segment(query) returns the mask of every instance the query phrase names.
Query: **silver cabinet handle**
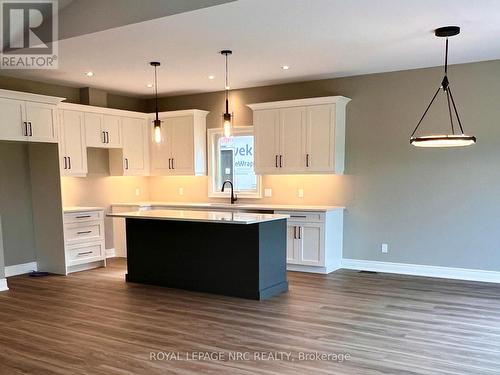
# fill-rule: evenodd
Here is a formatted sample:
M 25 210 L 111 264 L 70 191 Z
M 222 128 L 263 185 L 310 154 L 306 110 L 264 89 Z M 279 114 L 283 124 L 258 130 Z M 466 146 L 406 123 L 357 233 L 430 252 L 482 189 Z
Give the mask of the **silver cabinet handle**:
M 68 169 L 72 169 L 71 161 L 71 157 L 68 157 Z
M 103 139 L 103 141 L 101 142 L 106 143 L 106 132 L 104 131 L 102 131 Z
M 30 122 L 28 122 L 29 130 L 29 136 L 33 136 L 32 123 Z
M 85 234 L 89 234 L 93 232 L 91 231 L 78 231 L 77 233 L 78 235 Z
M 275 155 L 275 167 L 278 168 L 278 155 Z
M 129 163 L 128 158 L 125 158 L 125 169 L 128 170 L 129 168 Z
M 64 165 L 64 169 L 67 169 L 67 162 L 66 157 L 63 157 Z
M 76 216 L 76 219 L 90 218 L 92 216 L 90 215 L 83 215 L 79 216 Z
M 296 234 L 297 230 L 296 232 L 297 227 L 296 226 L 292 227 L 294 228 L 294 239 L 297 239 L 297 232 Z
M 169 164 L 168 169 L 171 169 L 171 158 L 169 158 L 168 161 Z
M 85 255 L 92 254 L 92 251 L 88 251 L 86 252 L 82 252 L 78 253 L 78 257 L 79 256 Z
M 310 155 L 308 154 L 306 154 L 306 167 L 309 167 L 310 165 L 310 160 L 309 162 L 310 158 Z
M 298 227 L 298 239 L 302 239 L 302 227 Z
M 305 219 L 308 217 L 304 215 L 290 215 L 290 218 L 300 218 Z
M 283 157 L 281 154 L 279 160 L 280 161 L 279 164 L 280 164 L 280 168 L 284 167 L 283 166 L 282 160 L 283 162 Z
M 175 160 L 173 157 L 172 160 L 172 169 L 176 169 L 175 168 L 174 162 Z
M 107 139 L 107 143 L 109 144 L 110 143 L 110 139 L 109 132 L 106 131 Z
M 28 136 L 28 124 L 25 120 L 25 122 L 23 122 L 23 136 Z

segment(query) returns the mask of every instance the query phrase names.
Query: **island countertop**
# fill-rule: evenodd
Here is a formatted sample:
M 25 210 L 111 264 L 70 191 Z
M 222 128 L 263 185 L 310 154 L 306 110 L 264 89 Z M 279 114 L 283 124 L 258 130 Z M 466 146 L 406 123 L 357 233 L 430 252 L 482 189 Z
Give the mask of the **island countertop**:
M 107 216 L 111 217 L 137 219 L 162 220 L 173 221 L 205 222 L 212 223 L 245 224 L 255 224 L 272 221 L 286 219 L 290 217 L 288 215 L 274 214 L 246 213 L 237 212 L 209 211 L 181 210 L 151 210 L 147 211 L 122 212 L 118 213 L 108 213 Z

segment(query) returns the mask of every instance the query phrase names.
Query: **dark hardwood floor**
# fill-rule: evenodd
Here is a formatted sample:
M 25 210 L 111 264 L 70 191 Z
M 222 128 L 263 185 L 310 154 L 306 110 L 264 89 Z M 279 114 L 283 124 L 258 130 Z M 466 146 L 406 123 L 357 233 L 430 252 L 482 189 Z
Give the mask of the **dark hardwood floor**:
M 78 273 L 68 277 L 52 276 L 43 278 L 15 277 L 8 279 L 10 291 L 0 294 L 0 374 L 181 374 L 433 374 L 500 374 L 500 285 L 380 274 L 368 274 L 341 270 L 327 276 L 289 272 L 290 293 L 262 302 L 124 283 L 125 261 L 119 258 L 109 262 L 108 268 Z M 300 352 L 311 354 L 317 353 L 347 354 L 351 357 L 343 361 L 303 359 Z M 186 355 L 206 355 L 205 352 L 223 352 L 218 360 L 186 360 Z M 250 356 L 252 360 L 229 360 L 230 352 Z M 273 355 L 275 360 L 253 360 L 254 354 Z M 178 359 L 162 358 L 158 352 L 175 352 Z M 150 355 L 156 355 L 158 360 L 151 360 Z

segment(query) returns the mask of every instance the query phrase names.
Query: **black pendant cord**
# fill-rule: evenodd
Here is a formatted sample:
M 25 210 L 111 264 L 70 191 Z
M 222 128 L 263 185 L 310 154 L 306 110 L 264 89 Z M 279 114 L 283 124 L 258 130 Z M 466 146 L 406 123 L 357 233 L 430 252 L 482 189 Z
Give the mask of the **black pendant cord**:
M 418 129 L 419 127 L 426 115 L 433 103 L 438 94 L 442 87 L 441 85 L 436 91 L 430 102 L 427 107 L 425 111 L 421 117 L 417 125 L 411 135 L 411 137 L 413 137 Z
M 446 42 L 445 55 L 445 76 L 447 75 L 448 61 L 448 38 L 446 38 Z
M 225 96 L 225 102 L 226 114 L 230 113 L 229 112 L 229 104 L 228 97 L 229 93 L 228 84 L 228 55 L 226 52 L 225 57 L 225 91 L 226 89 Z
M 449 93 L 454 111 L 459 125 L 462 136 L 464 133 L 464 132 L 459 115 L 456 106 L 451 89 L 448 85 L 447 91 L 449 92 Z
M 158 114 L 158 93 L 157 76 L 157 66 L 154 66 L 155 74 L 155 103 L 156 121 L 160 120 L 159 119 Z

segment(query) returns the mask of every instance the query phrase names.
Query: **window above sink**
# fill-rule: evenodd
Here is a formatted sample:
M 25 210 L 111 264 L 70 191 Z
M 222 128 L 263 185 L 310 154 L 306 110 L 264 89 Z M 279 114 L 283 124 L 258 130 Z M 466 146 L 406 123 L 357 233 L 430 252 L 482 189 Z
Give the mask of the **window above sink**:
M 234 192 L 241 198 L 261 198 L 261 177 L 254 172 L 254 139 L 253 126 L 233 127 L 233 137 L 224 137 L 222 129 L 217 128 L 208 130 L 208 141 L 209 197 L 229 197 L 230 193 L 228 188 L 225 192 L 221 192 L 222 183 L 226 180 L 232 181 L 234 185 Z

